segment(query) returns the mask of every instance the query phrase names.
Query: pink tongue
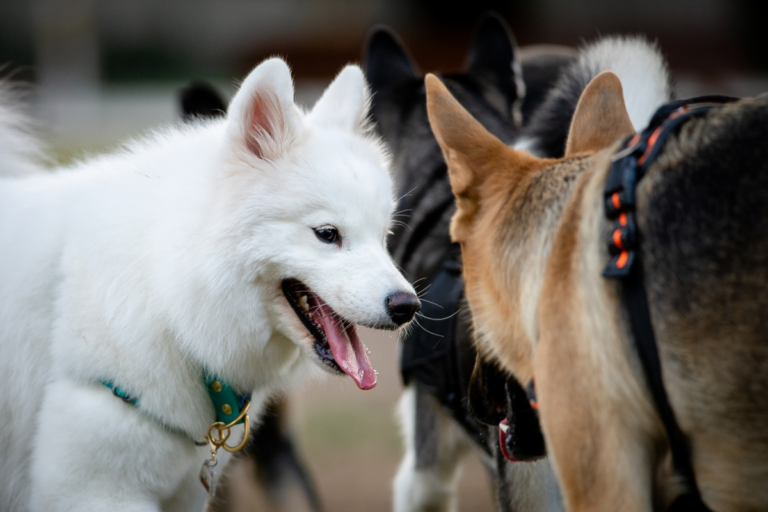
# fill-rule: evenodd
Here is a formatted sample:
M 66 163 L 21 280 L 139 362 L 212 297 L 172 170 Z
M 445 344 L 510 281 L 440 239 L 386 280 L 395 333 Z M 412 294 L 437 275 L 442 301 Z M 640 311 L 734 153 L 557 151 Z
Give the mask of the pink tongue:
M 346 325 L 327 305 L 321 304 L 313 315 L 317 318 L 326 334 L 334 359 L 344 372 L 350 376 L 361 390 L 368 390 L 374 388 L 377 382 L 377 376 L 368 358 L 366 349 L 360 340 L 354 325 Z

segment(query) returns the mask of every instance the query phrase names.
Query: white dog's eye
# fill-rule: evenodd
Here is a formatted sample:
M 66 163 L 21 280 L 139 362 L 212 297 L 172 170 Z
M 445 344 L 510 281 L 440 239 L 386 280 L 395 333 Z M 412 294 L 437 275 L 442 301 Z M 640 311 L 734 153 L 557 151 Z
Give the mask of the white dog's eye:
M 338 232 L 337 228 L 330 226 L 325 226 L 323 227 L 314 229 L 314 232 L 318 239 L 326 243 L 331 244 L 341 245 L 341 237 Z

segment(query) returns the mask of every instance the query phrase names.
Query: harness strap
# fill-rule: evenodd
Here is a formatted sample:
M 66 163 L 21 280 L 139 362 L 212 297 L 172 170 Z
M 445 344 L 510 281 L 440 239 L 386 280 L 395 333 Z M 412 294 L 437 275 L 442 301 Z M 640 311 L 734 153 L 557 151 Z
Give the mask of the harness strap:
M 675 132 L 689 119 L 703 116 L 713 108 L 738 99 L 724 96 L 706 96 L 676 102 L 660 107 L 654 115 L 648 128 L 630 138 L 614 157 L 604 191 L 604 207 L 607 218 L 616 221 L 608 241 L 609 252 L 613 257 L 602 276 L 620 280 L 623 299 L 628 313 L 636 349 L 657 411 L 667 433 L 674 469 L 683 478 L 685 490 L 671 505 L 668 512 L 712 512 L 702 500 L 696 480 L 687 439 L 679 427 L 664 387 L 661 364 L 653 328 L 644 284 L 642 264 L 638 245 L 640 238 L 635 216 L 636 186 L 660 152 L 668 136 Z
M 428 278 L 429 287 L 422 299 L 422 316 L 419 320 L 420 328 L 413 329 L 401 342 L 400 367 L 403 383 L 407 386 L 413 379 L 426 388 L 464 429 L 477 444 L 490 454 L 484 429 L 468 410 L 468 385 L 460 364 L 465 360 L 458 334 L 461 328 L 460 309 L 464 288 L 458 248 L 454 246 L 445 256 L 438 270 Z
M 635 347 L 644 370 L 645 376 L 660 418 L 667 434 L 674 468 L 683 479 L 686 491 L 675 499 L 668 510 L 670 512 L 698 511 L 709 512 L 710 510 L 702 500 L 693 469 L 688 441 L 677 422 L 666 393 L 662 377 L 662 370 L 643 281 L 643 269 L 638 255 L 635 260 L 634 269 L 623 282 L 622 291 L 625 305 L 629 314 L 630 324 L 635 340 Z

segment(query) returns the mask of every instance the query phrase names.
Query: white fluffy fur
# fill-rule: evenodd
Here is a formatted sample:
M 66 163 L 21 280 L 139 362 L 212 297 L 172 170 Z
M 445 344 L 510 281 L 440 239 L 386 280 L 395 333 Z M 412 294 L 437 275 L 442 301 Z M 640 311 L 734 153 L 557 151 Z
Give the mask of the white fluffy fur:
M 0 372 L 3 376 L 0 397 L 0 511 L 112 510 L 117 511 L 184 510 L 199 498 L 198 471 L 209 450 L 195 447 L 189 438 L 202 439 L 215 414 L 204 385 L 202 371 L 214 372 L 239 391 L 255 390 L 253 412 L 268 393 L 322 372 L 310 336 L 281 294 L 280 281 L 291 276 L 305 282 L 339 314 L 356 323 L 394 327 L 386 312 L 386 297 L 396 291 L 414 292 L 392 263 L 383 245 L 394 204 L 386 156 L 379 142 L 363 130 L 369 96 L 359 67 L 345 67 L 309 114 L 295 106 L 290 71 L 282 60 L 270 58 L 250 73 L 232 103 L 226 120 L 171 127 L 127 145 L 123 150 L 53 172 L 0 180 Z M 23 141 L 5 107 L 0 110 L 0 146 Z M 320 242 L 311 228 L 336 225 L 344 239 L 341 247 Z M 137 407 L 127 406 L 98 381 L 109 378 L 139 400 Z M 254 123 L 255 105 L 268 114 L 268 123 Z M 0 154 L 0 166 L 25 165 Z M 186 433 L 188 437 L 165 430 L 161 423 Z
M 42 164 L 44 160 L 41 144 L 32 136 L 29 129 L 30 121 L 20 109 L 18 104 L 20 95 L 18 91 L 12 89 L 8 83 L 0 82 L 0 177 L 22 176 L 43 171 Z
M 656 45 L 641 37 L 626 37 L 614 36 L 601 39 L 582 48 L 579 53 L 579 65 L 585 69 L 604 71 L 609 70 L 614 72 L 622 82 L 626 106 L 632 123 L 636 130 L 642 130 L 648 123 L 656 108 L 670 101 L 671 95 L 669 73 L 665 62 Z

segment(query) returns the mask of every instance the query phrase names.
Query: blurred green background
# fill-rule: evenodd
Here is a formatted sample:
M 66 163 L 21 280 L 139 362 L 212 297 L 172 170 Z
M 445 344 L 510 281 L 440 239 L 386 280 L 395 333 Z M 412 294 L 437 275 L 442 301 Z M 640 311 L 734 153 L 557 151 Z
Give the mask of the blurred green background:
M 457 69 L 463 64 L 473 24 L 481 13 L 491 8 L 505 16 L 520 44 L 551 43 L 574 45 L 603 33 L 643 33 L 658 41 L 674 69 L 681 95 L 716 91 L 750 96 L 767 89 L 768 43 L 763 25 L 768 16 L 768 2 L 761 0 L 648 0 L 641 2 L 608 0 L 223 0 L 0 0 L 0 75 L 33 84 L 29 99 L 48 141 L 70 158 L 73 148 L 100 149 L 150 126 L 176 118 L 175 90 L 190 79 L 209 79 L 231 95 L 234 83 L 266 56 L 280 55 L 288 59 L 296 76 L 300 100 L 311 103 L 323 86 L 347 62 L 359 60 L 367 31 L 377 22 L 391 25 L 401 35 L 423 71 Z

